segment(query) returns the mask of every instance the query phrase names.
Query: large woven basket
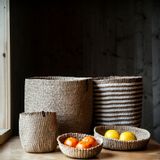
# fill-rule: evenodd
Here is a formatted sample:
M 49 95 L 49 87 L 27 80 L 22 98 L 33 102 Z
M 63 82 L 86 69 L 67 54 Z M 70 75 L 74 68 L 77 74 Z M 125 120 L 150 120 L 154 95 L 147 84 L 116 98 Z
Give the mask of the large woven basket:
M 25 82 L 25 112 L 35 112 L 43 110 L 43 111 L 56 112 L 57 114 L 57 118 L 59 130 L 59 134 L 69 132 L 77 132 L 88 133 L 90 130 L 91 125 L 92 121 L 92 99 L 93 89 L 92 80 L 91 78 L 61 77 L 31 77 L 33 78 L 26 79 Z
M 56 118 L 56 113 L 54 112 L 35 112 L 33 113 L 21 113 L 19 119 L 19 131 L 20 139 L 23 149 L 27 152 L 49 152 L 54 151 L 57 145 L 56 138 L 57 125 Z
M 138 150 L 142 149 L 146 147 L 150 139 L 150 134 L 147 130 L 135 127 L 127 126 L 120 126 L 111 125 L 107 126 L 96 126 L 94 129 L 94 136 L 97 137 L 103 138 L 103 147 L 108 149 L 115 150 Z M 104 135 L 107 130 L 109 130 L 110 129 L 114 129 L 118 131 L 120 133 L 127 131 L 129 131 L 135 134 L 137 139 L 138 140 L 130 141 L 122 141 L 114 139 L 105 138 Z
M 112 76 L 110 77 L 94 78 L 94 100 L 93 98 L 94 104 L 94 122 L 95 126 L 98 125 L 126 125 L 135 126 L 139 127 L 141 123 L 142 105 L 143 88 L 142 81 L 142 77 L 140 76 Z
M 86 149 L 79 149 L 65 145 L 64 144 L 65 139 L 69 137 L 74 137 L 78 139 L 79 140 L 80 140 L 86 136 L 88 136 L 87 134 L 75 133 L 67 133 L 63 134 L 57 137 L 57 142 L 58 140 L 59 147 L 63 154 L 64 154 L 69 157 L 76 158 L 91 158 L 96 156 L 101 152 L 103 143 L 103 139 L 99 137 L 94 137 L 98 143 L 98 145 L 97 146 Z

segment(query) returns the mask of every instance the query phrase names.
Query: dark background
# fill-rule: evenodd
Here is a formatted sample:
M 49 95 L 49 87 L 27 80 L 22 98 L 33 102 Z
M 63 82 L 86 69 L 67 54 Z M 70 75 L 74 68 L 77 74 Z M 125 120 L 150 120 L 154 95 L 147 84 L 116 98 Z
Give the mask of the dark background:
M 23 1 L 11 0 L 10 2 L 11 56 L 12 100 L 12 126 L 14 134 L 18 134 L 18 121 L 19 113 L 24 111 L 24 79 L 31 76 L 45 75 L 60 76 L 98 76 L 121 75 L 142 75 L 144 84 L 144 93 L 143 116 L 142 127 L 151 131 L 156 138 L 160 141 L 160 120 L 158 114 L 160 114 L 160 105 L 159 101 L 160 97 L 160 76 L 159 64 L 160 60 L 159 51 L 160 20 L 158 18 L 160 15 L 160 6 L 158 0 L 124 0 L 118 1 L 114 0 L 74 1 L 67 0 L 47 1 Z

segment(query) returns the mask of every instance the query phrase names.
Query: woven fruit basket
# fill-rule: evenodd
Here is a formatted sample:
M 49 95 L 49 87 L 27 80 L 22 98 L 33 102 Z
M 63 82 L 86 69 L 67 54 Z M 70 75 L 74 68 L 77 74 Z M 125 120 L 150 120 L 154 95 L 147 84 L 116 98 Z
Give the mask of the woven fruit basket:
M 90 136 L 90 135 L 78 133 L 67 133 L 63 134 L 57 137 L 57 142 L 58 140 L 59 147 L 63 154 L 64 154 L 69 157 L 74 158 L 91 158 L 96 156 L 101 152 L 103 143 L 103 139 L 100 137 L 94 137 L 98 143 L 99 144 L 94 147 L 93 147 L 86 149 L 79 149 L 65 145 L 64 144 L 65 139 L 69 137 L 74 137 L 78 139 L 79 140 L 80 140 L 86 136 Z
M 147 130 L 135 127 L 127 126 L 115 126 L 110 125 L 106 126 L 96 126 L 94 129 L 94 136 L 97 137 L 103 138 L 103 148 L 105 148 L 113 150 L 138 150 L 142 149 L 146 147 L 150 139 L 150 134 Z M 110 130 L 111 129 L 117 130 L 120 133 L 127 131 L 129 131 L 135 134 L 137 139 L 138 140 L 126 141 L 122 141 L 114 139 L 105 138 L 104 135 L 106 131 L 106 130 Z

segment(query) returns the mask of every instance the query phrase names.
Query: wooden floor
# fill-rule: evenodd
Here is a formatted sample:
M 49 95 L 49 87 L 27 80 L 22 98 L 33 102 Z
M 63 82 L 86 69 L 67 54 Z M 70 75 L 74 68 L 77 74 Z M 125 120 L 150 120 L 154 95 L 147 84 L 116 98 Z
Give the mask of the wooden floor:
M 59 149 L 58 149 L 54 152 L 51 153 L 37 154 L 26 153 L 22 148 L 20 142 L 19 137 L 13 137 L 15 138 L 11 138 L 8 142 L 3 145 L 0 145 L 0 160 L 67 160 L 71 159 L 67 157 L 61 153 Z M 146 150 L 140 151 L 132 151 L 128 152 L 124 151 L 114 151 L 103 149 L 101 153 L 96 157 L 95 160 L 138 160 L 160 160 L 160 144 L 159 144 L 152 140 L 151 139 Z M 90 159 L 90 160 L 94 160 L 94 159 Z

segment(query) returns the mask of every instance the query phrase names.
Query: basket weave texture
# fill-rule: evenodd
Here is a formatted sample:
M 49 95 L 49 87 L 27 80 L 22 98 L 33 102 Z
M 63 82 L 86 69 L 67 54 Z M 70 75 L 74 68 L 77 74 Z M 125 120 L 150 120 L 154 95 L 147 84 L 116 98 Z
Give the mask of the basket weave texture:
M 143 88 L 142 77 L 140 76 L 113 76 L 109 77 L 104 77 L 94 78 L 94 84 L 93 82 L 94 88 L 94 97 L 93 102 L 94 100 L 94 122 L 95 126 L 98 125 L 126 125 L 135 126 L 139 127 L 141 123 L 142 106 Z
M 56 117 L 56 113 L 54 112 L 36 112 L 32 113 L 21 113 L 19 119 L 19 132 L 21 144 L 23 148 L 26 152 L 31 152 L 35 153 L 42 152 L 50 152 L 55 150 L 57 145 L 56 136 L 57 126 Z
M 96 156 L 101 152 L 102 148 L 103 142 L 102 138 L 98 137 L 94 137 L 98 143 L 98 145 L 97 146 L 86 149 L 77 149 L 73 147 L 68 147 L 70 146 L 64 145 L 64 143 L 65 139 L 69 137 L 74 137 L 78 139 L 79 140 L 80 140 L 84 137 L 89 135 L 86 134 L 76 133 L 67 133 L 63 134 L 57 137 L 57 142 L 58 140 L 59 147 L 63 154 L 64 154 L 69 157 L 76 158 L 91 158 Z
M 106 148 L 113 150 L 138 150 L 142 149 L 146 147 L 150 139 L 150 134 L 147 130 L 135 127 L 127 126 L 115 126 L 110 125 L 108 126 L 96 126 L 94 129 L 94 135 L 95 137 L 99 137 L 103 138 L 103 147 Z M 133 141 L 126 141 L 128 142 L 113 139 L 105 138 L 104 135 L 107 129 L 108 130 L 110 129 L 114 129 L 118 131 L 120 133 L 125 132 L 123 131 L 128 131 L 133 132 L 136 136 L 137 140 Z
M 90 129 L 92 121 L 92 98 L 93 90 L 92 79 L 90 78 L 63 77 L 62 77 L 31 77 L 33 78 L 26 79 L 25 82 L 25 112 L 34 112 L 43 111 L 56 112 L 57 114 L 58 128 L 59 134 L 65 133 L 68 132 L 79 132 L 86 133 L 90 131 Z

